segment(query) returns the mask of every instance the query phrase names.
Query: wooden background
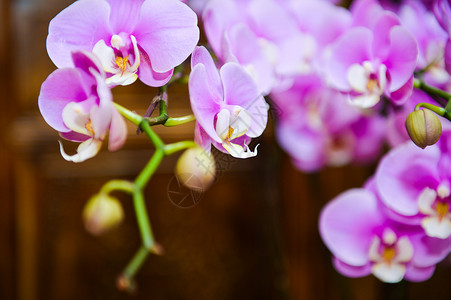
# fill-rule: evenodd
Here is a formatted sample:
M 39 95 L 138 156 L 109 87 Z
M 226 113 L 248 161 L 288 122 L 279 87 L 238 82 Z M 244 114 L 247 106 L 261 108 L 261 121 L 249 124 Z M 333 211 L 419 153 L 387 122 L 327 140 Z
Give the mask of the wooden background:
M 134 296 L 118 292 L 115 287 L 116 277 L 141 243 L 129 197 L 118 194 L 127 215 L 122 226 L 99 238 L 85 231 L 81 218 L 81 211 L 86 201 L 107 181 L 114 178 L 133 179 L 151 156 L 152 150 L 147 139 L 137 135 L 131 126 L 126 147 L 115 153 L 101 152 L 98 156 L 82 164 L 67 163 L 60 156 L 57 143 L 58 136 L 40 117 L 37 107 L 37 99 L 41 82 L 55 69 L 44 49 L 48 22 L 62 9 L 72 2 L 64 0 L 0 0 L 0 99 L 0 269 L 0 299 L 38 300 L 81 299 L 378 299 L 451 299 L 451 269 L 448 262 L 441 263 L 431 281 L 415 284 L 403 282 L 397 285 L 382 284 L 373 278 L 347 279 L 337 274 L 331 266 L 329 253 L 320 240 L 317 228 L 318 213 L 326 202 L 347 188 L 360 186 L 373 171 L 374 166 L 328 169 L 320 173 L 308 175 L 297 172 L 275 142 L 270 127 L 260 140 L 258 158 L 237 161 L 217 153 L 219 171 L 216 182 L 194 208 L 182 209 L 172 204 L 168 195 L 173 189 L 173 169 L 177 157 L 166 158 L 146 190 L 147 203 L 156 238 L 166 250 L 163 256 L 151 256 L 137 277 L 139 288 Z M 130 87 L 114 89 L 115 101 L 142 113 L 157 91 L 138 83 Z M 189 113 L 187 87 L 175 86 L 169 90 L 170 116 L 178 116 Z M 193 124 L 175 128 L 158 128 L 158 132 L 166 142 L 192 138 Z

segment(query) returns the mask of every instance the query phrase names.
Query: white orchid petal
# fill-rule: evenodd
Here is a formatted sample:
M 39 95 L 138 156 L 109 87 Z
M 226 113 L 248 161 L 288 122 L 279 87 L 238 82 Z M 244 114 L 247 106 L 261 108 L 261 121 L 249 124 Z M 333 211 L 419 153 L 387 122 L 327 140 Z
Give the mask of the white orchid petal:
M 223 109 L 217 114 L 216 127 L 216 132 L 222 141 L 227 140 L 228 136 L 229 136 L 230 118 L 230 113 L 227 109 Z
M 236 116 L 235 116 L 231 122 L 230 126 L 233 130 L 233 132 L 229 139 L 230 140 L 237 138 L 246 134 L 250 127 L 252 122 L 252 118 L 250 114 L 244 109 L 240 109 Z
M 446 197 L 450 196 L 451 192 L 450 189 L 449 182 L 446 181 L 446 182 L 439 183 L 441 184 L 437 187 L 437 195 L 442 199 L 446 198 Z
M 402 264 L 389 263 L 385 262 L 381 262 L 373 265 L 372 270 L 372 274 L 382 281 L 389 283 L 395 283 L 400 282 L 403 278 L 406 272 L 406 267 Z
M 125 46 L 125 41 L 118 35 L 113 35 L 110 42 L 111 42 L 112 47 L 116 48 L 118 50 Z
M 121 85 L 124 86 L 129 85 L 133 83 L 138 79 L 138 75 L 134 73 L 131 74 L 125 78 L 123 79 L 125 79 Z M 123 77 L 125 77 L 124 75 Z
M 77 153 L 71 156 L 65 153 L 62 143 L 59 140 L 61 154 L 65 160 L 70 161 L 77 163 L 82 162 L 86 160 L 95 156 L 99 151 L 101 147 L 102 143 L 100 140 L 90 139 L 83 142 L 79 145 L 77 149 Z
M 397 241 L 397 237 L 395 232 L 392 230 L 388 228 L 384 230 L 383 234 L 382 239 L 385 245 L 389 245 L 389 246 L 393 245 Z
M 228 142 L 224 142 L 222 145 L 233 157 L 237 158 L 241 158 L 245 159 L 246 158 L 255 157 L 257 154 L 257 148 L 259 145 L 256 146 L 253 152 L 251 151 L 247 145 L 245 145 L 245 148 L 237 144 L 232 143 Z
M 106 79 L 106 82 L 108 86 L 116 86 L 121 85 L 123 86 L 131 84 L 135 82 L 138 77 L 137 75 L 128 71 L 125 71 L 124 74 L 118 73 Z
M 431 217 L 426 217 L 422 219 L 422 226 L 428 236 L 443 239 L 445 239 L 451 236 L 451 220 L 447 217 L 440 219 L 439 216 L 429 216 Z
M 87 130 L 86 126 L 89 122 L 89 113 L 85 112 L 82 106 L 75 102 L 71 102 L 65 106 L 62 113 L 62 118 L 65 125 L 70 129 L 75 132 L 91 136 L 91 133 Z
M 368 256 L 370 260 L 370 261 L 377 262 L 382 260 L 382 257 L 379 252 L 380 244 L 381 246 L 381 241 L 379 237 L 375 236 L 374 236 L 371 242 L 368 252 Z
M 352 64 L 348 69 L 347 74 L 347 78 L 348 82 L 354 91 L 361 93 L 365 93 L 367 90 L 368 75 L 367 72 L 363 66 L 359 64 Z
M 115 60 L 116 57 L 113 49 L 112 48 L 107 46 L 104 40 L 100 40 L 100 41 L 96 43 L 92 51 L 99 59 L 101 63 L 104 70 L 105 71 L 109 73 L 115 73 L 119 70 L 118 69 L 116 65 Z
M 404 263 L 410 261 L 412 258 L 414 253 L 414 249 L 408 237 L 404 236 L 400 238 L 399 239 L 396 244 L 396 255 L 393 261 L 396 262 Z
M 134 64 L 130 67 L 130 71 L 132 72 L 136 72 L 140 64 L 140 53 L 137 44 L 136 38 L 132 35 L 131 34 L 130 38 L 132 42 L 134 51 Z
M 380 88 L 380 93 L 382 94 L 385 89 L 387 82 L 387 68 L 386 66 L 382 64 L 379 68 L 378 81 Z
M 380 97 L 381 95 L 377 93 L 373 93 L 371 94 L 365 94 L 353 97 L 350 100 L 350 104 L 357 107 L 364 108 L 370 108 L 374 106 L 380 101 Z
M 424 214 L 429 215 L 434 214 L 435 212 L 432 207 L 432 206 L 436 199 L 437 195 L 436 191 L 427 187 L 423 189 L 423 190 L 418 197 L 418 207 L 420 212 Z

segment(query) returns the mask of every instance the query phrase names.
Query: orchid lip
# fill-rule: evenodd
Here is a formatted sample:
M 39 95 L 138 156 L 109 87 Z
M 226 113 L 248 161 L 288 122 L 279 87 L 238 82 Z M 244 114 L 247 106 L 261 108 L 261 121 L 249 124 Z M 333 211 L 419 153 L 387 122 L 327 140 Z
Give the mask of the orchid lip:
M 368 251 L 368 255 L 371 262 L 373 261 L 372 272 L 376 277 L 385 282 L 395 283 L 401 281 L 406 272 L 406 268 L 405 264 L 409 262 L 413 257 L 413 246 L 408 237 L 404 236 L 398 238 L 396 234 L 393 230 L 386 228 L 383 233 L 382 239 L 377 236 L 374 236 L 371 243 Z
M 133 52 L 127 54 L 125 50 L 127 43 L 120 35 L 113 35 L 110 42 L 111 47 L 107 46 L 104 40 L 101 40 L 94 45 L 93 52 L 100 60 L 104 69 L 108 73 L 113 75 L 106 79 L 106 83 L 111 86 L 122 85 L 128 85 L 136 81 L 138 68 L 141 62 L 140 54 L 136 38 L 131 34 L 129 38 L 133 47 Z M 121 55 L 117 54 L 118 52 L 122 53 Z M 130 62 L 133 58 L 133 64 Z
M 364 108 L 368 108 L 377 104 L 386 87 L 387 82 L 386 75 L 387 67 L 382 64 L 377 68 L 374 67 L 372 63 L 368 61 L 365 61 L 361 64 L 355 63 L 350 66 L 347 72 L 347 80 L 353 92 L 358 94 L 350 100 L 350 104 Z
M 245 158 L 252 157 L 257 155 L 257 150 L 251 151 L 247 145 L 241 146 L 231 141 L 246 134 L 250 127 L 252 122 L 250 114 L 246 110 L 238 106 L 232 107 L 232 115 L 228 108 L 224 108 L 217 114 L 216 125 L 216 132 L 222 141 L 222 145 L 226 151 L 230 153 L 233 156 L 239 158 Z
M 423 189 L 418 198 L 418 206 L 419 210 L 424 216 L 421 223 L 422 226 L 428 236 L 445 239 L 451 236 L 451 221 L 450 204 L 448 199 L 449 195 L 449 190 L 448 185 L 440 184 L 436 190 L 427 187 Z

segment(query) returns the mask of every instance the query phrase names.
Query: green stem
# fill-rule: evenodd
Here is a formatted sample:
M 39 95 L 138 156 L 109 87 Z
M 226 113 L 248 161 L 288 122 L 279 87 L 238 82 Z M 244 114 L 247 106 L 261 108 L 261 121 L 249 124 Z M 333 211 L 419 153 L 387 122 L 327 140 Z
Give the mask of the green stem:
M 137 218 L 138 225 L 140 230 L 141 236 L 143 242 L 143 246 L 149 251 L 153 250 L 155 243 L 150 223 L 148 216 L 144 198 L 142 191 L 137 187 L 134 192 L 133 196 L 135 211 Z
M 141 116 L 135 113 L 116 103 L 113 103 L 114 105 L 121 115 L 132 123 L 137 126 L 141 126 L 140 125 L 143 119 Z
M 112 180 L 108 182 L 101 188 L 100 193 L 103 193 L 108 194 L 113 191 L 117 190 L 125 192 L 132 194 L 134 191 L 134 187 L 135 187 L 134 183 L 128 181 L 122 180 Z
M 153 155 L 147 164 L 137 177 L 133 183 L 121 180 L 113 180 L 104 185 L 100 192 L 108 193 L 114 190 L 121 190 L 133 194 L 133 201 L 138 225 L 142 241 L 142 245 L 129 263 L 125 268 L 118 281 L 118 287 L 122 289 L 132 290 L 134 286 L 133 278 L 143 264 L 150 252 L 158 254 L 161 253 L 160 247 L 156 244 L 147 211 L 144 196 L 144 189 L 160 164 L 165 155 L 170 155 L 176 152 L 197 145 L 192 141 L 183 141 L 171 144 L 165 145 L 161 138 L 152 130 L 151 125 L 152 118 L 144 118 L 114 102 L 115 107 L 124 117 L 142 130 L 152 142 L 156 149 Z M 173 126 L 186 123 L 195 119 L 194 116 L 187 116 L 179 118 L 168 118 L 167 111 L 167 105 L 164 100 L 160 100 L 160 113 L 158 121 L 164 124 L 169 120 L 169 126 Z
M 181 125 L 192 121 L 195 121 L 196 119 L 194 115 L 188 115 L 186 116 L 179 117 L 173 118 L 169 117 L 163 125 L 169 127 Z
M 444 99 L 449 102 L 450 98 L 451 100 L 451 95 L 448 93 L 440 89 L 434 87 L 427 84 L 423 81 L 420 80 L 416 78 L 414 80 L 414 87 L 418 89 L 422 90 L 430 95 L 438 96 Z
M 451 120 L 451 112 L 447 110 L 448 109 L 442 107 L 438 107 L 429 103 L 420 103 L 416 105 L 414 110 L 416 111 L 422 108 L 424 108 L 428 109 L 432 111 L 438 115 L 445 118 L 449 120 Z
M 163 141 L 161 139 L 151 128 L 149 123 L 144 120 L 139 124 L 139 126 L 141 129 L 149 138 L 153 143 L 155 145 L 156 149 L 159 149 L 163 147 L 164 145 Z
M 164 157 L 164 152 L 163 147 L 157 149 L 152 157 L 145 167 L 138 176 L 135 181 L 135 185 L 140 189 L 144 189 L 151 177 L 154 173 L 161 162 L 163 157 Z
M 141 246 L 138 250 L 133 258 L 129 263 L 122 274 L 122 276 L 130 280 L 137 272 L 139 270 L 143 263 L 146 259 L 150 252 L 143 246 Z
M 164 146 L 164 154 L 168 156 L 172 154 L 185 149 L 190 148 L 197 146 L 197 144 L 193 141 L 180 141 L 182 142 L 171 143 L 173 144 L 168 144 Z

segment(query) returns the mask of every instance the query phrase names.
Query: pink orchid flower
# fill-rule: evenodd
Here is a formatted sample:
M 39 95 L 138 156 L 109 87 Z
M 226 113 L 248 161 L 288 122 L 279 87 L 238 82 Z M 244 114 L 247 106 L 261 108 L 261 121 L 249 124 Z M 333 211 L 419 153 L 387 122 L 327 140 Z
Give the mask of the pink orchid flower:
M 219 150 L 238 158 L 247 158 L 257 155 L 257 150 L 251 151 L 248 146 L 251 138 L 260 136 L 266 127 L 268 105 L 258 91 L 255 83 L 250 75 L 239 65 L 235 63 L 225 63 L 218 72 L 211 56 L 204 47 L 197 47 L 192 56 L 191 62 L 192 68 L 189 80 L 189 91 L 192 110 L 197 120 L 196 140 L 209 151 L 212 143 Z
M 47 40 L 47 50 L 50 57 L 57 67 L 65 67 L 71 64 L 71 50 L 85 50 L 94 52 L 99 58 L 107 75 L 107 83 L 111 86 L 132 84 L 139 77 L 141 81 L 150 86 L 161 86 L 167 83 L 172 75 L 174 67 L 180 64 L 191 54 L 199 39 L 199 30 L 197 26 L 197 16 L 187 5 L 177 0 L 81 0 L 74 3 L 62 11 L 50 22 Z
M 82 143 L 78 146 L 77 153 L 71 156 L 66 154 L 60 142 L 61 153 L 65 160 L 76 162 L 82 162 L 96 155 L 99 151 L 108 131 L 109 131 L 109 150 L 114 151 L 120 148 L 125 141 L 127 133 L 125 122 L 119 113 L 113 105 L 111 92 L 105 82 L 105 74 L 98 59 L 92 53 L 83 51 L 74 51 L 72 55 L 73 67 L 59 69 L 50 74 L 42 84 L 38 102 L 41 113 L 47 123 L 61 134 L 64 139 Z

